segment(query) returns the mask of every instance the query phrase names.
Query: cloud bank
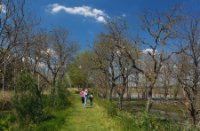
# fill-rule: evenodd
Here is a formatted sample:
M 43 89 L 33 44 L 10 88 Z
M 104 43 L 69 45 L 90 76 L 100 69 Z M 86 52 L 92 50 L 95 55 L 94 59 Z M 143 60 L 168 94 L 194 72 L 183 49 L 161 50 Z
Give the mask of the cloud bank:
M 56 4 L 51 4 L 47 7 L 49 7 L 49 11 L 51 14 L 55 14 L 61 12 L 59 11 L 64 11 L 66 13 L 76 15 L 81 15 L 81 16 L 94 18 L 97 22 L 106 23 L 106 18 L 109 16 L 102 10 L 98 9 L 87 6 L 72 7 L 68 7 L 55 3 Z

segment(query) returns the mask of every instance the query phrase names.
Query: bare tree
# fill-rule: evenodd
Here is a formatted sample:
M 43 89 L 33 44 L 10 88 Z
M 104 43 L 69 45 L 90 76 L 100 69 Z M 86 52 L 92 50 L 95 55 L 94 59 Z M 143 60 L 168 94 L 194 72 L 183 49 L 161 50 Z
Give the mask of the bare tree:
M 164 13 L 152 14 L 149 12 L 145 12 L 145 14 L 141 17 L 143 22 L 143 27 L 148 34 L 151 39 L 148 41 L 140 40 L 142 43 L 146 45 L 147 49 L 146 54 L 142 51 L 138 54 L 142 54 L 140 56 L 148 57 L 149 61 L 148 68 L 141 68 L 139 67 L 137 62 L 134 57 L 134 55 L 130 53 L 127 48 L 127 54 L 132 61 L 133 65 L 132 67 L 137 70 L 144 75 L 147 81 L 147 100 L 146 109 L 147 113 L 151 108 L 152 104 L 152 91 L 158 79 L 159 74 L 163 65 L 163 63 L 170 59 L 173 53 L 173 51 L 170 52 L 165 50 L 170 47 L 170 40 L 171 40 L 177 37 L 176 25 L 182 20 L 182 17 L 177 13 L 177 9 L 176 8 Z
M 184 33 L 185 38 L 183 44 L 183 51 L 179 56 L 179 60 L 177 64 L 178 72 L 177 77 L 179 82 L 185 93 L 186 100 L 185 104 L 188 111 L 190 115 L 192 122 L 193 125 L 196 125 L 198 121 L 197 116 L 200 110 L 197 105 L 198 105 L 199 98 L 198 94 L 200 86 L 200 41 L 199 43 L 200 35 L 200 20 L 198 19 L 191 19 L 190 17 L 190 21 L 189 21 L 186 33 Z
M 69 35 L 68 31 L 61 29 L 55 29 L 49 34 L 48 41 L 48 46 L 46 46 L 46 50 L 43 51 L 43 62 L 47 67 L 51 77 L 51 83 L 53 87 L 54 91 L 57 78 L 58 79 L 62 79 L 64 76 L 68 65 L 72 59 L 74 54 L 77 50 L 77 48 L 76 44 L 70 41 L 68 35 Z
M 172 76 L 173 66 L 174 66 L 172 62 L 171 63 L 169 59 L 168 61 L 166 61 L 163 65 L 161 69 L 161 72 L 159 78 L 160 76 L 160 86 L 162 86 L 164 91 L 164 98 L 167 100 L 168 95 L 170 95 L 170 89 L 172 88 L 169 88 L 173 86 L 171 85 L 175 85 L 175 82 L 173 80 L 173 74 Z
M 18 1 L 20 0 L 13 1 L 15 0 L 2 0 L 0 4 L 1 6 L 0 11 L 1 15 L 0 24 L 0 49 L 0 58 L 1 64 L 3 64 L 4 56 L 19 43 L 19 37 L 24 33 L 25 19 L 24 9 L 25 7 L 25 2 L 24 0 Z
M 115 88 L 118 95 L 119 101 L 119 108 L 122 109 L 122 104 L 123 98 L 125 91 L 125 89 L 128 89 L 128 78 L 130 74 L 134 74 L 133 68 L 132 67 L 132 63 L 128 57 L 127 58 L 126 51 L 124 50 L 128 49 L 128 51 L 134 52 L 135 48 L 128 39 L 126 32 L 128 28 L 126 22 L 120 18 L 115 18 L 107 22 L 106 26 L 108 30 L 108 34 L 101 34 L 98 41 L 97 42 L 94 49 L 95 55 L 94 59 L 96 68 L 97 69 L 101 70 L 105 75 L 108 81 L 109 85 L 109 98 L 111 102 L 112 100 L 112 95 Z
M 93 70 L 100 70 L 105 76 L 109 82 L 108 82 L 110 86 L 109 97 L 110 102 L 112 102 L 112 98 L 113 90 L 116 86 L 116 81 L 120 75 L 116 74 L 115 65 L 114 60 L 115 62 L 115 49 L 114 45 L 107 35 L 102 34 L 102 35 L 98 43 L 95 45 L 94 50 L 94 58 L 93 60 L 95 64 L 95 67 L 93 67 Z
M 15 55 L 15 56 L 17 55 L 12 53 L 14 53 L 14 48 L 20 44 L 25 42 L 23 42 L 21 41 L 21 37 L 22 37 L 26 34 L 25 30 L 27 29 L 27 21 L 25 11 L 25 0 L 1 0 L 0 3 L 0 69 L 1 67 L 0 72 L 2 76 L 2 89 L 4 89 L 5 83 L 5 76 L 7 65 L 9 65 L 11 61 L 11 56 Z M 12 57 L 13 58 L 18 58 L 16 57 Z
M 134 73 L 132 67 L 132 62 L 130 60 L 124 52 L 124 50 L 120 48 L 117 51 L 117 67 L 118 67 L 117 69 L 120 76 L 118 79 L 119 82 L 117 83 L 120 84 L 116 87 L 118 87 L 117 92 L 119 100 L 119 109 L 122 109 L 122 103 L 125 91 L 125 89 L 128 89 L 128 79 L 130 75 L 134 75 L 135 71 Z M 126 44 L 125 41 L 123 43 L 124 47 L 128 48 L 128 45 L 130 49 L 131 48 L 130 44 Z

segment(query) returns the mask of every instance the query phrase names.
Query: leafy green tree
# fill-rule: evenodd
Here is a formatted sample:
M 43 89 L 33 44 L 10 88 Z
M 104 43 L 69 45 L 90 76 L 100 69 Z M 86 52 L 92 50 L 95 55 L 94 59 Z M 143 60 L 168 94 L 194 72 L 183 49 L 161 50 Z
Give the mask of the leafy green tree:
M 75 58 L 74 62 L 70 65 L 69 66 L 68 74 L 70 79 L 72 83 L 72 86 L 77 87 L 88 87 L 91 82 L 91 81 L 88 80 L 90 79 L 92 75 L 91 72 L 92 74 L 91 67 L 92 65 L 91 60 L 92 56 L 91 58 L 91 53 L 86 51 L 83 52 L 80 52 Z
M 72 82 L 72 86 L 75 87 L 81 87 L 86 86 L 88 82 L 87 78 L 82 69 L 82 67 L 80 64 L 79 66 L 75 63 L 74 63 L 70 65 L 69 68 L 69 76 Z

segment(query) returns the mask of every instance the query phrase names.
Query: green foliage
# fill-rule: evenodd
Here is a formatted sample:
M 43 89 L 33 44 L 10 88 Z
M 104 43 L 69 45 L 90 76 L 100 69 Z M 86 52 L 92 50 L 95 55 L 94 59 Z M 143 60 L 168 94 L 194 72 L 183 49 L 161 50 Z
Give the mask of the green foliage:
M 95 96 L 93 108 L 89 106 L 89 100 L 86 108 L 84 108 L 82 102 L 81 104 L 80 95 L 74 94 L 70 94 L 72 95 L 68 98 L 72 101 L 70 108 L 67 108 L 66 118 L 65 124 L 63 124 L 60 130 L 67 131 L 96 131 L 94 130 L 101 131 L 122 131 L 121 128 L 120 123 L 119 125 L 118 121 L 113 120 L 109 115 L 108 117 L 106 110 L 96 102 L 96 98 Z
M 82 52 L 80 52 L 76 57 L 73 63 L 69 65 L 69 68 L 68 73 L 73 87 L 84 87 L 89 85 L 89 79 L 88 81 L 89 76 L 88 76 L 91 71 L 91 53 L 90 53 L 86 51 Z
M 24 72 L 22 73 L 21 73 L 16 83 L 16 93 L 13 100 L 13 104 L 16 111 L 17 117 L 18 118 L 20 123 L 23 124 L 36 123 L 40 122 L 43 118 L 43 108 L 41 94 L 34 79 L 32 77 L 30 73 Z
M 12 125 L 14 122 L 15 124 L 16 118 L 13 114 L 9 112 L 10 113 L 2 113 L 4 112 L 0 113 L 0 131 L 8 130 L 12 127 L 9 126 Z
M 167 131 L 171 130 L 175 131 L 184 130 L 185 128 L 185 126 L 177 124 L 173 124 L 178 122 L 176 121 L 168 120 L 158 115 L 152 115 L 145 112 L 146 113 L 140 113 L 132 115 L 124 113 L 125 112 L 120 112 L 120 114 L 118 114 L 118 118 L 120 118 L 122 125 L 124 128 L 124 130 L 134 130 L 151 131 Z
M 77 90 L 76 89 L 75 94 L 79 94 L 80 92 L 81 91 Z
M 71 81 L 72 81 L 72 85 L 73 87 L 77 86 L 81 86 L 81 87 L 85 86 L 88 82 L 88 81 L 86 76 L 81 68 L 83 68 L 81 66 L 76 64 L 75 62 L 73 65 L 72 63 L 69 67 L 69 73 L 68 71 Z
M 114 116 L 118 115 L 117 114 L 117 110 L 116 106 L 112 103 L 111 104 L 108 100 L 104 99 L 96 98 L 96 102 L 97 100 L 99 104 L 100 102 L 100 105 L 104 107 L 106 110 L 108 115 L 113 117 Z
M 162 117 L 158 114 L 150 114 L 145 112 L 143 113 L 136 113 L 132 114 L 122 111 L 118 111 L 116 106 L 113 104 L 104 99 L 97 98 L 99 99 L 95 100 L 102 106 L 105 108 L 109 116 L 112 116 L 113 119 L 118 119 L 123 127 L 124 130 L 129 131 L 135 130 L 148 131 L 167 131 L 171 130 L 176 131 L 183 130 L 187 130 L 186 125 L 182 125 L 178 124 L 178 121 L 173 120 Z M 188 128 L 191 129 L 193 128 Z
M 24 73 L 20 74 L 19 78 L 16 83 L 16 95 L 14 96 L 13 103 L 16 113 L 17 118 L 19 121 L 19 126 L 16 126 L 16 129 L 20 130 L 24 130 L 24 127 L 26 127 L 26 130 L 30 131 L 34 130 L 58 130 L 58 125 L 62 124 L 65 120 L 65 115 L 62 113 L 64 108 L 70 104 L 68 98 L 69 93 L 66 91 L 66 87 L 64 83 L 61 81 L 57 81 L 54 89 L 56 89 L 51 94 L 43 95 L 42 95 L 40 90 L 38 88 L 35 81 L 29 73 Z
M 66 117 L 67 113 L 66 115 L 67 112 L 64 110 L 58 110 L 60 111 L 55 111 L 51 112 L 52 116 L 51 119 L 49 119 L 38 124 L 36 124 L 38 125 L 34 127 L 30 127 L 30 129 L 28 130 L 37 131 L 55 131 L 59 130 L 62 125 L 64 124 Z
M 65 86 L 64 83 L 63 84 L 60 80 L 59 83 L 58 81 L 56 87 L 57 93 L 54 95 L 56 95 L 55 98 L 54 107 L 56 107 L 58 109 L 62 109 L 66 107 L 66 106 L 70 104 L 69 100 L 68 99 L 69 92 L 67 91 Z
M 62 82 L 64 81 L 58 80 L 55 87 L 55 92 L 52 92 L 51 95 L 53 101 L 50 103 L 54 104 L 52 106 L 56 109 L 64 109 L 67 105 L 71 104 L 70 103 L 68 99 L 69 93 L 67 90 L 67 88 L 66 88 L 64 83 Z
M 9 130 L 14 131 L 58 131 L 63 124 L 64 124 L 66 117 L 67 113 L 66 110 L 58 110 L 60 111 L 51 110 L 51 117 L 48 118 L 50 119 L 46 119 L 44 120 L 39 123 L 31 123 L 28 125 L 21 126 L 17 125 L 12 125 L 16 123 L 11 122 L 13 123 L 10 122 L 12 119 L 7 122 L 8 127 L 1 127 L 1 124 L 0 127 L 0 131 L 5 131 L 3 130 L 8 131 L 6 130 L 11 131 Z M 4 117 L 4 121 L 6 120 Z M 7 115 L 6 117 L 8 117 Z

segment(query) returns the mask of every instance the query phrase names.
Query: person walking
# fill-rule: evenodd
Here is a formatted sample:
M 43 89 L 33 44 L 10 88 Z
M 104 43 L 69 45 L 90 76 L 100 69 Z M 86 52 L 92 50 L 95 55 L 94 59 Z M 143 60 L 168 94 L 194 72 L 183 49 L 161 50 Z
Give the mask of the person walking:
M 92 92 L 89 96 L 90 104 L 91 108 L 93 104 L 93 99 L 94 97 Z
M 80 92 L 81 100 L 82 104 L 84 104 L 84 87 Z
M 84 108 L 86 108 L 87 101 L 88 91 L 89 90 L 85 89 L 84 94 Z

